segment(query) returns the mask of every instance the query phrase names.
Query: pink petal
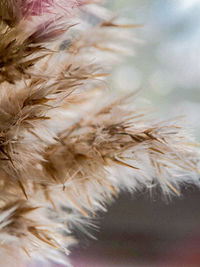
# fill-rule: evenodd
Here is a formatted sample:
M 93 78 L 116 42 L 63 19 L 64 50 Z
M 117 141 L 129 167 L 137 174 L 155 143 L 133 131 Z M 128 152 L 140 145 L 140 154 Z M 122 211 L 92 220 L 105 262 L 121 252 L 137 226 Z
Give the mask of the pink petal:
M 59 11 L 63 13 L 63 11 L 69 12 L 74 8 L 79 6 L 83 4 L 83 0 L 25 0 L 21 2 L 21 11 L 22 9 L 23 16 L 27 17 L 32 16 L 40 16 L 44 13 L 51 13 L 58 12 L 59 14 Z

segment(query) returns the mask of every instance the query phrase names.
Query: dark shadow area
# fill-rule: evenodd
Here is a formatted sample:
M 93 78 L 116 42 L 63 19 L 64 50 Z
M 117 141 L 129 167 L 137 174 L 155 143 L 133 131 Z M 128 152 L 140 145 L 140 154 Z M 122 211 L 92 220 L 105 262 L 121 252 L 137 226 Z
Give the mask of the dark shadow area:
M 79 247 L 74 250 L 71 256 L 74 267 L 90 267 L 147 266 L 171 266 L 175 267 L 182 266 L 193 267 L 200 266 L 200 210 L 199 206 L 200 200 L 200 191 L 192 187 L 183 190 L 183 194 L 180 198 L 174 197 L 170 200 L 164 200 L 160 193 L 154 191 L 151 195 L 148 193 L 135 193 L 133 197 L 123 193 L 116 202 L 108 209 L 108 213 L 102 216 L 100 222 L 100 228 L 99 232 L 95 233 L 97 240 L 83 242 Z

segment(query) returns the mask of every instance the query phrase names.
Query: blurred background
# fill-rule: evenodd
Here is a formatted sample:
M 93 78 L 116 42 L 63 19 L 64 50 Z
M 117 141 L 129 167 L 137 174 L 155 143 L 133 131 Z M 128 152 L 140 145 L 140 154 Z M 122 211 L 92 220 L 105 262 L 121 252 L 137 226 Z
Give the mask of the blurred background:
M 144 24 L 142 28 L 134 29 L 135 34 L 134 57 L 127 58 L 122 64 L 113 70 L 110 82 L 112 89 L 132 91 L 136 89 L 142 89 L 141 95 L 145 97 L 153 103 L 153 107 L 159 115 L 172 117 L 185 114 L 189 123 L 194 129 L 196 137 L 200 142 L 200 122 L 199 118 L 200 108 L 200 0 L 109 0 L 108 6 L 118 14 L 128 17 L 132 23 Z M 71 261 L 75 267 L 138 267 L 142 266 L 177 267 L 200 267 L 200 191 L 191 186 L 183 189 L 183 194 L 181 198 L 174 198 L 170 200 L 163 199 L 158 190 L 150 193 L 146 191 L 136 193 L 132 196 L 124 194 L 109 208 L 107 214 L 100 214 L 100 220 L 97 231 L 93 231 L 97 240 L 83 238 L 81 244 L 72 252 Z

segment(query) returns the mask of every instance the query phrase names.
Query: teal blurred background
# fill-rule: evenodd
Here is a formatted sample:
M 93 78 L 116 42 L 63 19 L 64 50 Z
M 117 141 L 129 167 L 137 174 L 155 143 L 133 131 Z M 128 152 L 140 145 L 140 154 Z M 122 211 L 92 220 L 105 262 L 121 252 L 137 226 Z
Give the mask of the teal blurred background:
M 131 91 L 135 89 L 142 89 L 141 95 L 144 96 L 153 103 L 154 109 L 161 114 L 173 117 L 177 115 L 181 115 L 185 114 L 190 124 L 195 130 L 195 135 L 200 139 L 200 124 L 199 120 L 200 108 L 200 96 L 199 92 L 200 76 L 200 0 L 118 0 L 116 1 L 108 1 L 108 6 L 117 13 L 129 19 L 131 23 L 143 24 L 143 28 L 133 29 L 135 39 L 133 48 L 135 52 L 134 57 L 127 58 L 119 67 L 114 70 L 112 77 L 112 85 L 113 89 L 124 90 Z

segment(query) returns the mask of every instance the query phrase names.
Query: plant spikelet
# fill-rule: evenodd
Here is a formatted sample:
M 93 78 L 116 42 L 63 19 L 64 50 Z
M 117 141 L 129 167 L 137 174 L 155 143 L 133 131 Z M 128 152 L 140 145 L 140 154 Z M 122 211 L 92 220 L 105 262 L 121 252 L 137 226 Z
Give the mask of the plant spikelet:
M 58 1 L 50 0 L 0 0 L 0 193 L 0 267 L 23 266 L 34 260 L 53 261 L 67 265 L 63 252 L 68 254 L 70 245 L 77 243 L 73 236 L 73 226 L 84 230 L 85 225 L 91 226 L 90 219 L 100 210 L 105 210 L 106 204 L 111 202 L 122 190 L 134 191 L 145 187 L 160 186 L 164 194 L 180 195 L 182 183 L 191 183 L 198 184 L 199 174 L 199 149 L 191 134 L 179 119 L 169 121 L 157 122 L 148 117 L 145 105 L 140 104 L 137 94 L 118 96 L 109 93 L 106 79 L 113 64 L 121 60 L 122 54 L 130 55 L 131 34 L 129 29 L 140 25 L 122 25 L 113 20 L 114 16 L 94 1 L 62 0 Z

